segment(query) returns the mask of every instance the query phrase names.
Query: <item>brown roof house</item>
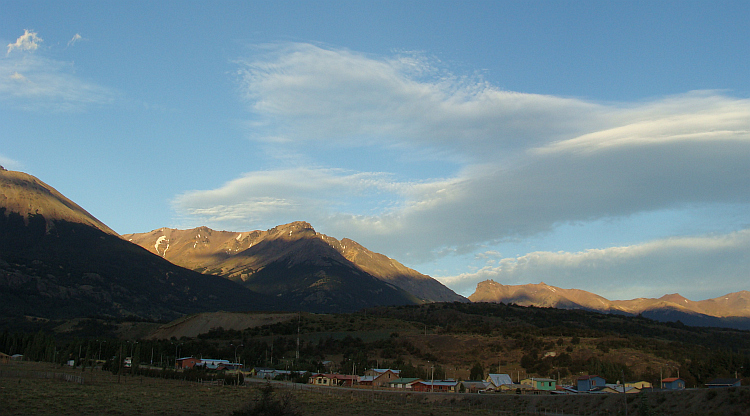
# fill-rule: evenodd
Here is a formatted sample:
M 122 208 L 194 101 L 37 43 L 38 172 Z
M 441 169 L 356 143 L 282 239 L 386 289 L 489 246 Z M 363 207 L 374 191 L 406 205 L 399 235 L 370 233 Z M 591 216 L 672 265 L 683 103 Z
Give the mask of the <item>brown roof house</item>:
M 365 385 L 379 387 L 383 386 L 387 387 L 389 382 L 400 378 L 400 370 L 384 369 L 371 369 L 366 371 L 364 376 L 359 377 L 359 385 Z
M 355 375 L 329 374 L 318 373 L 310 376 L 309 380 L 309 384 L 317 385 L 322 386 L 352 386 L 355 381 L 359 378 Z

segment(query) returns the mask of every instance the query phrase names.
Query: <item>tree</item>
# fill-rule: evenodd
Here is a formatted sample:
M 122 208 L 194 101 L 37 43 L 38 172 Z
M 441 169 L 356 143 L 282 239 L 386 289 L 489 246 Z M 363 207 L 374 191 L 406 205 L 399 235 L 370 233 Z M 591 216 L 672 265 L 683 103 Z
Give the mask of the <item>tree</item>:
M 470 371 L 470 379 L 473 380 L 480 380 L 484 379 L 484 369 L 481 363 L 477 362 L 473 365 L 473 366 Z

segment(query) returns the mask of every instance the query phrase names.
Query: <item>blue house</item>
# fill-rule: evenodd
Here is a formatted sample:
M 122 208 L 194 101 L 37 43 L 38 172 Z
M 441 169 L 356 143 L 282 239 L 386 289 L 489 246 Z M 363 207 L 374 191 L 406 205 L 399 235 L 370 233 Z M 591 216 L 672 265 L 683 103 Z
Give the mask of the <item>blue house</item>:
M 662 380 L 662 388 L 666 390 L 680 390 L 685 389 L 685 381 L 679 378 L 666 378 Z
M 599 387 L 603 387 L 606 383 L 605 379 L 597 375 L 589 375 L 585 376 L 582 376 L 577 379 L 577 390 L 580 392 L 586 392 L 591 391 Z
M 710 388 L 733 387 L 737 387 L 741 386 L 741 379 L 725 378 L 718 378 L 706 383 L 706 387 Z

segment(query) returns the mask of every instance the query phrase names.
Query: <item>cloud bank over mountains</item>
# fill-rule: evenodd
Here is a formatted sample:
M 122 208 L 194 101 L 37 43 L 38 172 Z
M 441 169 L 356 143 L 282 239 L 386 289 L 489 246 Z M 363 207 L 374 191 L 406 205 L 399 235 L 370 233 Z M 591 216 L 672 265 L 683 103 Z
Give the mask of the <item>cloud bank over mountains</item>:
M 636 292 L 641 297 L 657 297 L 677 291 L 689 294 L 698 300 L 712 297 L 717 293 L 724 294 L 736 291 L 747 279 L 750 268 L 750 229 L 727 234 L 696 237 L 676 237 L 652 241 L 636 245 L 587 250 L 580 252 L 534 252 L 513 258 L 502 258 L 495 253 L 483 254 L 487 265 L 478 271 L 440 279 L 446 284 L 458 291 L 473 291 L 477 282 L 490 279 L 507 284 L 523 284 L 530 281 L 553 281 L 568 288 L 581 288 L 596 287 L 599 295 L 614 299 L 631 299 Z
M 171 200 L 181 227 L 206 226 L 240 231 L 305 220 L 326 234 L 352 238 L 372 249 L 414 266 L 445 257 L 489 254 L 500 245 L 548 235 L 571 223 L 586 229 L 599 221 L 623 221 L 651 213 L 674 213 L 676 217 L 690 215 L 706 226 L 693 231 L 679 231 L 664 214 L 652 225 L 661 233 L 585 248 L 560 246 L 561 251 L 529 250 L 528 254 L 504 253 L 468 272 L 436 276 L 462 294 L 469 294 L 477 282 L 490 277 L 508 285 L 542 281 L 562 287 L 584 287 L 610 297 L 661 295 L 637 291 L 659 280 L 668 288 L 680 282 L 698 289 L 703 278 L 720 279 L 728 291 L 744 288 L 747 281 L 750 215 L 750 99 L 733 97 L 731 91 L 689 91 L 676 96 L 654 97 L 634 102 L 608 102 L 502 90 L 478 73 L 458 74 L 438 58 L 419 52 L 397 52 L 384 56 L 306 43 L 279 43 L 254 46 L 249 57 L 232 61 L 238 96 L 247 109 L 246 135 L 260 152 L 245 173 L 213 189 L 186 191 Z M 26 29 L 0 59 L 0 103 L 24 111 L 75 111 L 115 101 L 115 90 L 89 81 L 76 74 L 75 65 L 47 52 L 40 34 Z M 6 168 L 19 169 L 22 164 L 0 153 L 0 161 Z M 71 47 L 86 39 L 77 33 L 63 46 Z M 716 241 L 732 241 L 718 251 Z
M 700 91 L 630 103 L 613 103 L 504 91 L 477 76 L 456 76 L 423 54 L 396 54 L 384 57 L 306 44 L 276 44 L 261 46 L 255 58 L 237 61 L 240 90 L 252 117 L 248 135 L 277 154 L 301 154 L 291 166 L 280 159 L 278 168 L 252 171 L 215 189 L 190 191 L 175 198 L 173 206 L 183 219 L 237 230 L 304 219 L 330 235 L 350 236 L 373 249 L 412 262 L 426 261 L 446 253 L 468 253 L 496 243 L 550 232 L 562 224 L 582 223 L 611 218 L 624 218 L 644 212 L 705 210 L 710 215 L 711 207 L 750 207 L 750 101 L 719 91 Z M 695 284 L 705 270 L 690 270 L 689 258 L 722 254 L 712 248 L 717 241 L 732 240 L 732 247 L 748 248 L 747 229 L 750 215 L 728 225 L 716 217 L 717 229 L 737 231 L 724 236 L 698 236 L 647 242 L 626 247 L 596 247 L 581 253 L 537 253 L 501 260 L 498 266 L 441 280 L 465 287 L 494 274 L 507 284 L 525 277 L 532 282 L 547 274 L 572 276 L 586 270 L 582 279 L 615 276 L 610 297 L 627 274 L 638 285 L 638 275 L 650 283 L 658 276 L 665 276 L 665 287 L 674 287 L 678 275 Z M 343 169 L 340 149 L 364 157 L 373 148 L 392 149 L 402 161 L 417 160 L 434 167 L 438 175 L 427 178 L 407 163 L 397 164 L 392 171 Z M 747 279 L 748 259 L 732 248 L 722 261 L 728 277 Z M 456 168 L 440 170 L 442 164 Z M 570 286 L 582 287 L 573 279 Z

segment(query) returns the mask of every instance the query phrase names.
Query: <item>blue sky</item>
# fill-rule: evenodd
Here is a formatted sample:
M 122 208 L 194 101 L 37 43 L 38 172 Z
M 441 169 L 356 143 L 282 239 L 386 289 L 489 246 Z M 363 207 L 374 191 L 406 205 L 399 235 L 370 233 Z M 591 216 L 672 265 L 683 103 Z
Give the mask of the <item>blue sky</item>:
M 202 225 L 233 231 L 264 229 L 295 220 L 309 221 L 318 231 L 340 239 L 347 237 L 438 279 L 461 294 L 470 295 L 480 280 L 491 279 L 504 284 L 539 283 L 589 290 L 615 300 L 678 292 L 695 301 L 750 288 L 750 47 L 749 2 L 523 1 L 177 2 L 19 2 L 1 1 L 0 63 L 0 166 L 33 174 L 62 192 L 120 233 L 144 232 L 161 227 L 190 228 Z

